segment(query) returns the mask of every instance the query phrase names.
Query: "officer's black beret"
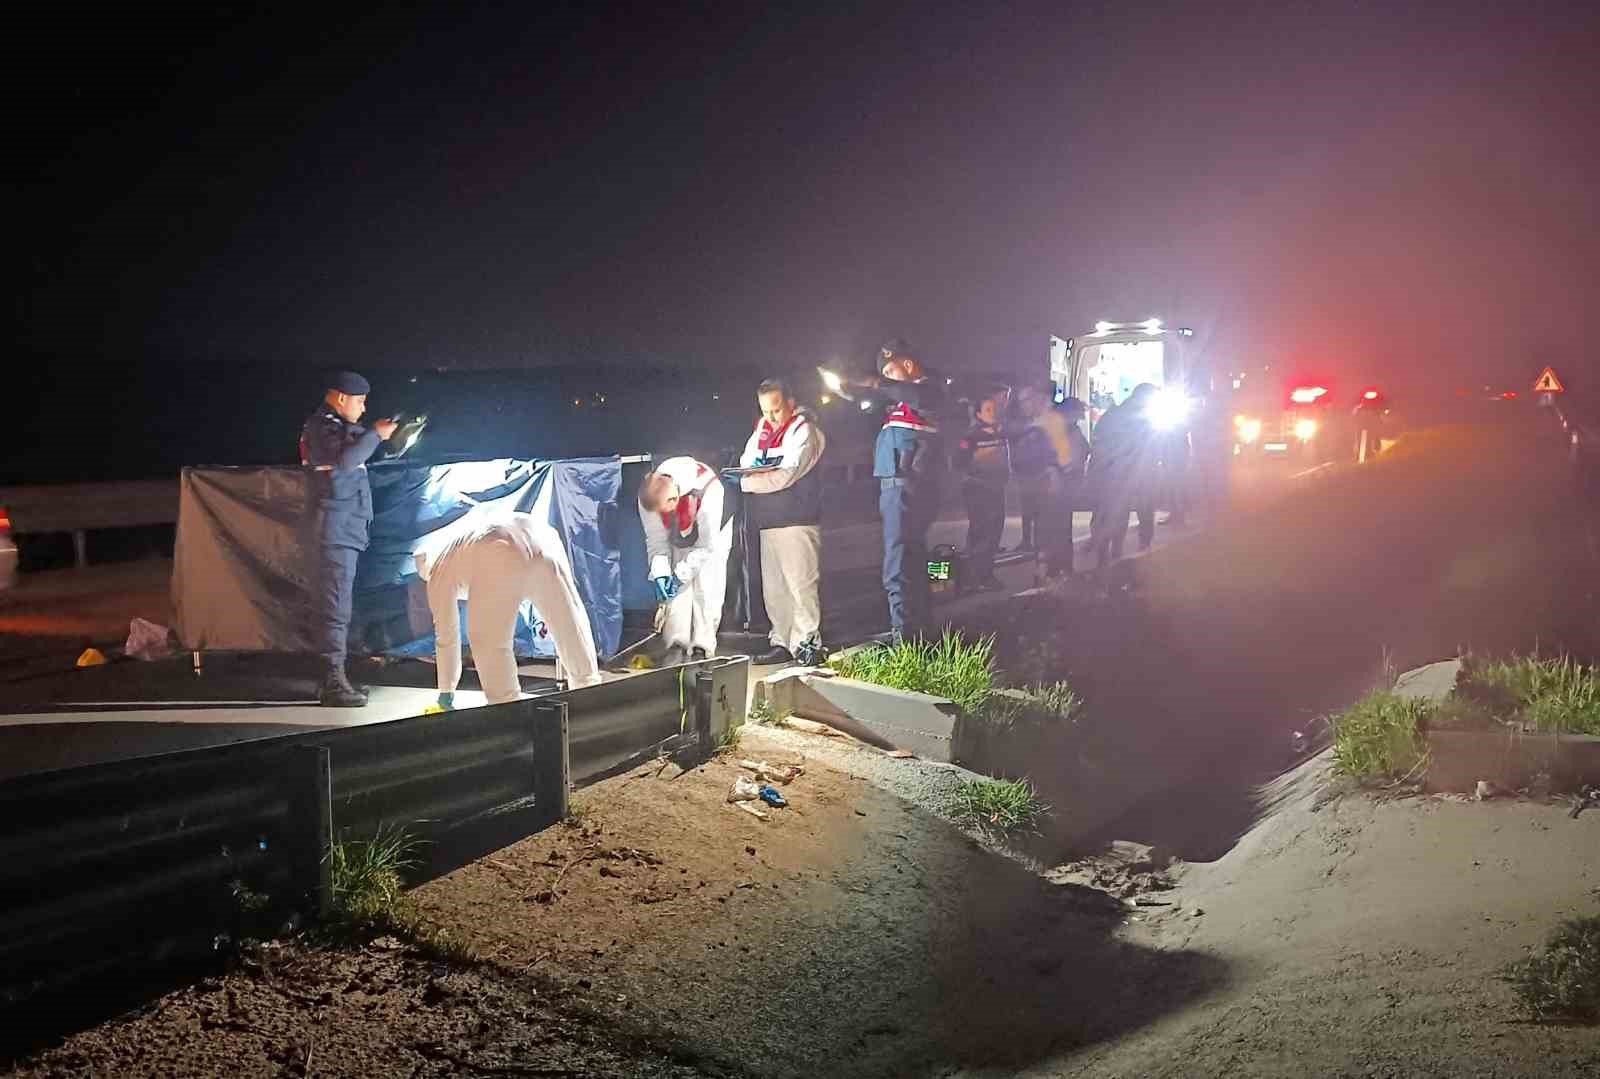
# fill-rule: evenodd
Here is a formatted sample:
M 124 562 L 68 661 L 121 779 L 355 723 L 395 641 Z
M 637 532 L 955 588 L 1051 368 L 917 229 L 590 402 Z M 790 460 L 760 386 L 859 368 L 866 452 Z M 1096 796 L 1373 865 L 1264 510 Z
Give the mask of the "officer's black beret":
M 903 357 L 914 354 L 911 347 L 903 338 L 894 338 L 880 347 L 880 360 L 884 362 L 897 357 Z
M 370 393 L 370 385 L 367 379 L 357 373 L 350 371 L 338 371 L 332 373 L 329 379 L 328 388 L 338 392 L 353 396 L 363 396 Z

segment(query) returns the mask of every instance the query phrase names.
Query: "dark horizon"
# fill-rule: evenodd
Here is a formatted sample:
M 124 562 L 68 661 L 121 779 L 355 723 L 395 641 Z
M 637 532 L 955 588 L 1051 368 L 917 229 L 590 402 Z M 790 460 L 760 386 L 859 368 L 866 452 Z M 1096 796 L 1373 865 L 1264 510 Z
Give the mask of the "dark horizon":
M 690 8 L 391 8 L 378 15 L 296 24 L 249 4 L 198 16 L 104 15 L 87 25 L 38 16 L 26 28 L 35 113 L 15 184 L 25 253 L 15 353 L 22 368 L 96 373 L 81 397 L 86 412 L 116 407 L 127 373 L 192 381 L 251 371 L 525 369 L 603 363 L 711 371 L 857 361 L 889 336 L 907 337 L 945 371 L 1043 365 L 1047 335 L 1078 335 L 1102 317 L 1194 325 L 1203 357 L 1219 366 L 1294 362 L 1418 395 L 1462 381 L 1519 384 L 1553 361 L 1570 383 L 1590 382 L 1595 361 L 1579 341 L 1599 265 L 1596 51 L 1600 14 L 1572 5 L 1343 6 L 1333 11 L 1244 5 L 904 10 L 717 15 Z

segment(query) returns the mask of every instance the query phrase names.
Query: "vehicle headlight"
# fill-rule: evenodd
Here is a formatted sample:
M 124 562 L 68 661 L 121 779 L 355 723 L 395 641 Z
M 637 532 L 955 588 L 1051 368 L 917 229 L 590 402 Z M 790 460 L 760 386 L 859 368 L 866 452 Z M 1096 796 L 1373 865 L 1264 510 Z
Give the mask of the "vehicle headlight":
M 1166 430 L 1178 426 L 1187 416 L 1191 406 L 1190 400 L 1176 387 L 1163 387 L 1157 391 L 1147 407 L 1147 418 L 1156 429 Z
M 1262 421 L 1258 419 L 1241 415 L 1235 418 L 1235 429 L 1239 442 L 1246 444 L 1252 444 L 1260 438 L 1263 426 Z
M 1318 425 L 1316 421 L 1311 419 L 1299 419 L 1294 426 L 1294 434 L 1302 442 L 1310 441 L 1316 434 L 1318 430 Z

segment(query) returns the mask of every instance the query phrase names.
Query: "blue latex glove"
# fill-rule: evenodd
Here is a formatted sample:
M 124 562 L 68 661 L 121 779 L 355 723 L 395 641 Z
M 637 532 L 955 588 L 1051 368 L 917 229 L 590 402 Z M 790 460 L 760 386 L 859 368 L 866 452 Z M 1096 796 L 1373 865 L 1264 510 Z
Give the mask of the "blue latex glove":
M 454 692 L 442 692 L 438 694 L 438 703 L 440 707 L 446 710 L 453 710 L 454 702 Z
M 679 581 L 674 577 L 668 576 L 654 578 L 653 582 L 658 600 L 663 603 L 668 602 L 676 596 L 679 590 Z

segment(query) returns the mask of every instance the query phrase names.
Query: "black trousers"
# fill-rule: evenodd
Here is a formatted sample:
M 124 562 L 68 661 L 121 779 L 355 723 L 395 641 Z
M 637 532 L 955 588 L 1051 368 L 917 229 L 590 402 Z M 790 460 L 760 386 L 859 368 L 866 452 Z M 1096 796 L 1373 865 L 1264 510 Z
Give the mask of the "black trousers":
M 974 581 L 984 581 L 993 576 L 995 556 L 998 550 L 1005 523 L 1005 490 L 982 484 L 969 482 L 962 487 L 969 523 L 966 542 L 967 565 Z
M 355 548 L 340 546 L 320 546 L 313 551 L 311 633 L 313 650 L 322 658 L 329 672 L 342 671 L 347 657 L 348 630 L 352 611 L 353 589 L 360 552 Z
M 1114 478 L 1107 478 L 1100 485 L 1091 527 L 1091 544 L 1097 556 L 1097 565 L 1102 566 L 1122 556 L 1131 513 L 1138 514 L 1138 536 L 1141 550 L 1147 548 L 1153 543 L 1155 528 L 1155 513 L 1151 494 Z

